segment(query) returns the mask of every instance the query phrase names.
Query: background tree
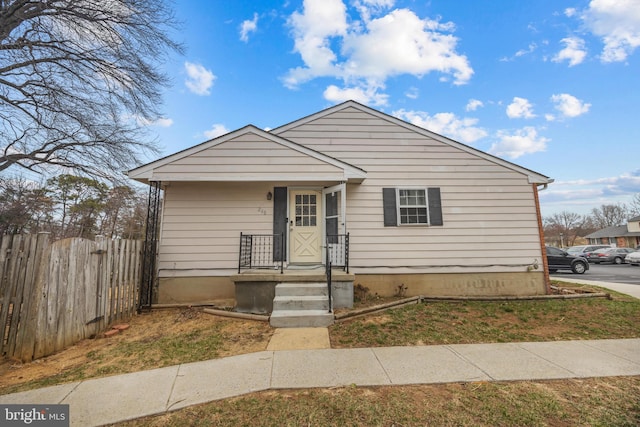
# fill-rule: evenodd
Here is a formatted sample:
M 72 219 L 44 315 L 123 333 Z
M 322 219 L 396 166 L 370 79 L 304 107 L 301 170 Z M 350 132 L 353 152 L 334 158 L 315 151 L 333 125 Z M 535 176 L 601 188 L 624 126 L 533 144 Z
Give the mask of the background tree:
M 544 229 L 545 237 L 548 243 L 558 246 L 571 246 L 575 244 L 576 239 L 590 232 L 585 232 L 591 222 L 588 218 L 572 212 L 567 211 L 554 214 L 548 217 L 544 218 Z
M 630 217 L 640 216 L 640 193 L 636 193 L 638 194 L 635 194 L 628 206 L 629 213 Z
M 177 27 L 173 13 L 163 0 L 0 0 L 0 171 L 16 166 L 32 170 L 41 170 L 44 165 L 57 165 L 95 176 L 116 176 L 137 163 L 141 151 L 154 149 L 154 144 L 146 138 L 143 126 L 158 119 L 162 88 L 168 84 L 168 79 L 159 71 L 164 60 L 170 52 L 181 52 L 182 47 L 170 38 L 169 32 Z
M 617 204 L 604 204 L 597 208 L 592 208 L 590 216 L 595 226 L 599 229 L 611 226 L 617 226 L 626 224 L 630 216 L 626 205 L 621 203 Z
M 126 186 L 110 188 L 106 184 L 89 178 L 70 175 L 60 175 L 49 180 L 45 183 L 38 183 L 22 178 L 9 179 L 0 177 L 0 234 L 35 233 L 43 231 L 50 232 L 54 240 L 69 237 L 79 237 L 93 238 L 97 233 L 113 238 L 142 239 L 146 219 L 147 207 L 147 192 Z
M 23 178 L 13 178 L 11 179 L 0 177 L 0 234 L 13 234 L 26 232 L 35 233 L 49 230 L 53 219 L 51 214 L 53 203 L 42 186 L 36 184 Z
M 104 200 L 108 191 L 107 185 L 91 178 L 68 175 L 61 175 L 47 180 L 47 187 L 60 215 L 59 228 L 57 235 L 61 237 L 90 237 L 96 234 L 95 225 L 98 213 L 102 209 Z
M 146 219 L 146 196 L 141 192 L 127 186 L 119 186 L 113 188 L 109 191 L 105 202 L 100 220 L 100 226 L 99 233 L 108 237 L 113 237 L 120 236 L 126 238 L 140 238 L 139 232 L 144 226 Z

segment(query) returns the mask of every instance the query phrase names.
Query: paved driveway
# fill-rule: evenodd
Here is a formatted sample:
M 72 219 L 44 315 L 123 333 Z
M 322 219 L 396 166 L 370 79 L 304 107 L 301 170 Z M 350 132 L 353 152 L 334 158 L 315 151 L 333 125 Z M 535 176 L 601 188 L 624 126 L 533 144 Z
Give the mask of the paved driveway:
M 640 299 L 640 267 L 625 265 L 610 265 L 606 264 L 594 265 L 592 264 L 589 271 L 582 275 L 569 273 L 559 272 L 552 274 L 550 278 L 570 282 L 588 284 L 599 286 L 635 297 Z
M 574 274 L 568 271 L 559 271 L 553 274 L 554 277 L 560 277 L 564 279 L 571 279 L 571 278 L 588 280 L 635 285 L 640 286 L 640 266 L 633 266 L 626 264 L 619 265 L 607 264 L 590 264 L 590 269 L 582 275 Z

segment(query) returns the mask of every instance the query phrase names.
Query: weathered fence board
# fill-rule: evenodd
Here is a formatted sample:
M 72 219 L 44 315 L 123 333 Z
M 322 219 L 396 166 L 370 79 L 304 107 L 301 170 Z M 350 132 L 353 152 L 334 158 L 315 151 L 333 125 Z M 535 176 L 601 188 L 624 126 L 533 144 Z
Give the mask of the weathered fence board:
M 136 311 L 137 303 L 142 243 L 138 241 L 99 239 L 95 242 L 79 238 L 65 239 L 50 244 L 48 234 L 43 233 L 36 236 L 18 235 L 0 237 L 0 324 L 3 328 L 0 343 L 0 354 L 29 361 L 57 352 L 81 340 L 98 334 L 114 322 L 126 320 Z

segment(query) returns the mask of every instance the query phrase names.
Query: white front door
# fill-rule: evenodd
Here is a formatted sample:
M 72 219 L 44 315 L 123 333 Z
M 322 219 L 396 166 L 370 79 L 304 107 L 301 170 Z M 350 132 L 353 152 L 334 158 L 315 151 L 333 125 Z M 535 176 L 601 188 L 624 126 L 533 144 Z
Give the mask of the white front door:
M 322 263 L 322 192 L 318 190 L 291 190 L 290 193 L 290 262 L 293 263 Z

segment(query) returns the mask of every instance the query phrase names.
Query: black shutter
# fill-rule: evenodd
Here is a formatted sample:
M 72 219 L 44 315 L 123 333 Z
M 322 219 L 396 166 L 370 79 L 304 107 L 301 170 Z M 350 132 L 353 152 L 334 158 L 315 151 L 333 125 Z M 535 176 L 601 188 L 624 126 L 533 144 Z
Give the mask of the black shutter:
M 428 203 L 429 213 L 430 225 L 435 226 L 443 226 L 443 220 L 441 204 L 440 189 L 438 188 L 428 188 Z
M 287 219 L 287 187 L 274 187 L 273 208 L 273 234 L 276 235 L 274 238 L 273 257 L 274 261 L 284 261 L 286 252 L 286 241 Z M 284 254 L 282 251 L 284 248 Z
M 384 226 L 398 226 L 397 218 L 396 197 L 396 188 L 383 188 L 383 199 L 384 221 Z

